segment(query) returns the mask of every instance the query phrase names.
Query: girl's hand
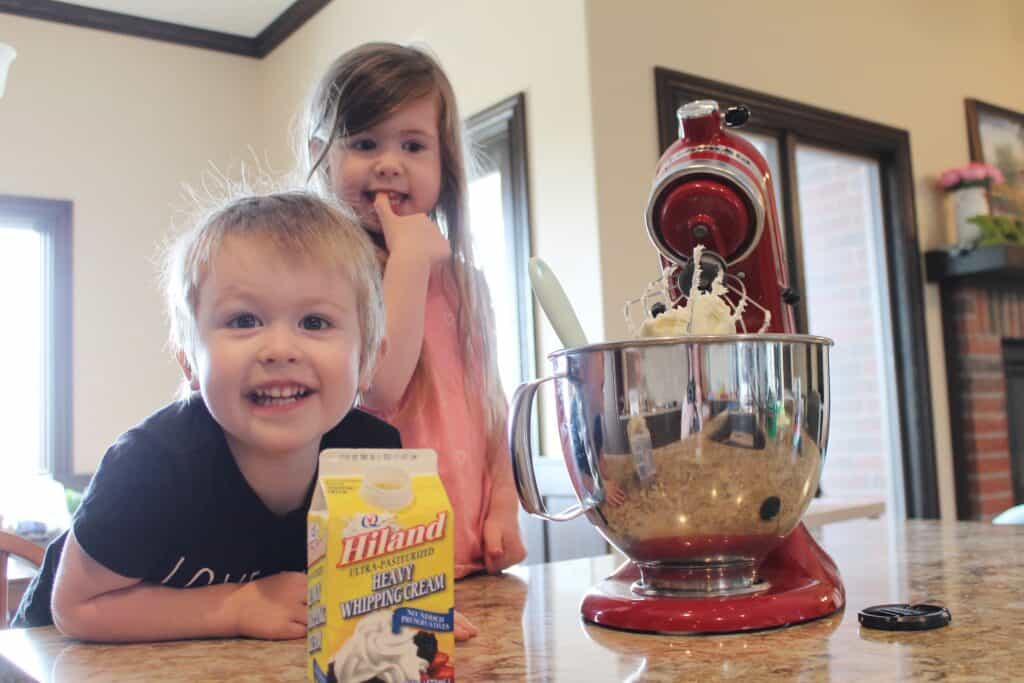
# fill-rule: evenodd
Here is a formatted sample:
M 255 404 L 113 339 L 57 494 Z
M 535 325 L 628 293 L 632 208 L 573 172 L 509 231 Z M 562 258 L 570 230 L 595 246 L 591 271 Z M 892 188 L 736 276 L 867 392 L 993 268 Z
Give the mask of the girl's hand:
M 429 265 L 448 259 L 451 254 L 450 245 L 436 224 L 425 214 L 414 214 L 406 216 L 399 216 L 393 212 L 388 195 L 384 192 L 379 192 L 375 195 L 374 208 L 379 219 L 389 254 L 393 256 L 397 253 L 416 254 L 426 260 Z
M 490 515 L 485 520 L 483 530 L 483 538 L 484 562 L 486 570 L 489 574 L 498 574 L 504 569 L 520 562 L 526 557 L 526 550 L 521 538 L 518 523 L 514 512 L 511 516 L 502 514 Z
M 267 577 L 258 579 L 242 584 L 228 600 L 239 636 L 273 640 L 294 639 L 304 637 L 307 631 L 306 596 L 308 586 L 306 574 L 302 572 L 283 572 Z
M 462 613 L 456 610 L 454 614 L 454 636 L 456 641 L 466 641 L 477 635 L 479 631 Z

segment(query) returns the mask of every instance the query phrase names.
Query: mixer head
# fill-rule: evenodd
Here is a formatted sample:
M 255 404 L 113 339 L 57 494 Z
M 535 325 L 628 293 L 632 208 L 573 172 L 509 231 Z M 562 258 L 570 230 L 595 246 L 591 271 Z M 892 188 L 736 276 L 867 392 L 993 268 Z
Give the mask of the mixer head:
M 744 107 L 730 108 L 723 117 L 716 102 L 700 99 L 678 108 L 680 138 L 665 151 L 659 163 L 645 213 L 646 230 L 659 255 L 662 271 L 639 298 L 627 305 L 627 320 L 632 324 L 629 308 L 639 302 L 648 316 L 659 301 L 668 308 L 684 304 L 694 289 L 694 272 L 704 277 L 696 285 L 705 292 L 720 270 L 730 308 L 739 315 L 740 331 L 796 332 L 792 309 L 798 298 L 788 284 L 788 272 L 768 163 L 750 142 L 725 130 L 745 124 L 751 113 Z M 699 263 L 693 263 L 695 250 L 701 254 Z
M 680 139 L 663 155 L 648 203 L 645 217 L 648 232 L 657 249 L 668 260 L 683 266 L 697 244 L 717 254 L 727 262 L 741 260 L 755 245 L 764 225 L 765 211 L 762 191 L 758 186 L 759 170 L 729 147 L 741 138 L 725 134 L 717 103 L 709 100 L 700 100 L 681 106 L 677 112 L 680 124 Z M 737 107 L 723 123 L 736 128 L 746 121 L 750 111 Z M 743 170 L 744 160 L 749 165 Z

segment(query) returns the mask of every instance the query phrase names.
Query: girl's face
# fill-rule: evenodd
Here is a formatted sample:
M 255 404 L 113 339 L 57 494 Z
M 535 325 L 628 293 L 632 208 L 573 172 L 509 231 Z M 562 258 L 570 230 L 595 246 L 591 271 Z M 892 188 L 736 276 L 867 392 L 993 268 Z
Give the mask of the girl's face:
M 441 184 L 441 153 L 439 129 L 439 103 L 435 94 L 404 104 L 392 114 L 367 130 L 336 141 L 327 155 L 331 184 L 336 196 L 355 210 L 364 226 L 375 231 L 380 231 L 379 219 L 373 209 L 374 196 L 385 191 L 391 199 L 392 210 L 399 216 L 432 212 L 438 201 Z
M 185 368 L 194 389 L 200 390 L 211 413 L 223 428 L 235 459 L 281 458 L 318 452 L 321 436 L 335 426 L 353 405 L 357 390 L 367 388 L 360 372 L 361 332 L 353 289 L 338 269 L 312 259 L 293 261 L 283 259 L 270 242 L 231 236 L 223 241 L 199 287 L 196 320 L 199 334 L 192 367 Z

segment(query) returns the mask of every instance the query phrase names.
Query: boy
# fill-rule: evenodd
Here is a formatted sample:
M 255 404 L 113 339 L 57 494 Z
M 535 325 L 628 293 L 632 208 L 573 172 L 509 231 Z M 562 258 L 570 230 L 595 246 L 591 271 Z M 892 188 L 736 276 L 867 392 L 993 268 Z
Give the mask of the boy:
M 54 624 L 67 635 L 86 640 L 132 641 L 241 636 L 274 639 L 299 638 L 306 634 L 305 525 L 321 448 L 397 448 L 402 444 L 394 427 L 352 408 L 359 392 L 367 389 L 383 348 L 383 316 L 379 272 L 372 247 L 359 225 L 318 198 L 302 193 L 281 193 L 233 200 L 179 239 L 170 250 L 165 272 L 172 341 L 191 395 L 167 406 L 121 436 L 104 456 L 68 532 L 50 545 L 44 565 L 19 608 L 15 626 Z

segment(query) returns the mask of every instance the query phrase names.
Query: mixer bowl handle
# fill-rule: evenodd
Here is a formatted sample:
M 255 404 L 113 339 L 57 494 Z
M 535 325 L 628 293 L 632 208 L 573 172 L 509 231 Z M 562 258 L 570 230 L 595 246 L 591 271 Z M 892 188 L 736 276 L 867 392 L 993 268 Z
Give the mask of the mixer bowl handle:
M 548 513 L 537 484 L 533 462 L 533 453 L 530 440 L 530 424 L 535 394 L 540 385 L 548 381 L 567 378 L 566 374 L 555 374 L 520 385 L 516 390 L 512 399 L 508 435 L 510 453 L 515 482 L 519 498 L 526 512 L 546 520 L 559 522 L 572 520 L 595 506 L 593 504 L 583 505 L 577 503 L 558 513 Z

